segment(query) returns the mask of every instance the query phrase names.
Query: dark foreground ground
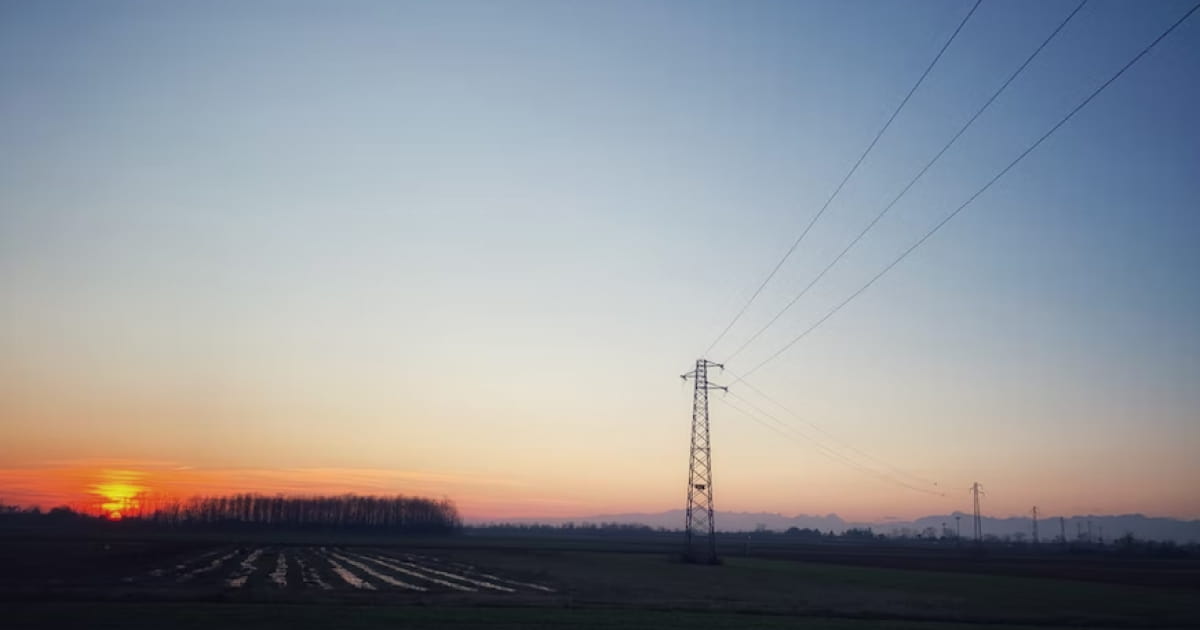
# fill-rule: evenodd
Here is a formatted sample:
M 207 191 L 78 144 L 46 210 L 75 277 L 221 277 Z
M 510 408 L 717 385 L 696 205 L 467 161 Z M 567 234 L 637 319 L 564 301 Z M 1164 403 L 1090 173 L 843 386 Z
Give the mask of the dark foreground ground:
M 349 538 L 306 540 L 246 537 L 236 543 L 192 537 L 156 537 L 152 539 L 30 537 L 0 538 L 0 626 L 7 628 L 685 628 L 841 628 L 925 629 L 1060 627 L 1087 628 L 1200 628 L 1200 567 L 1194 559 L 1170 561 L 994 553 L 982 558 L 962 552 L 857 547 L 754 549 L 740 555 L 731 547 L 721 567 L 682 564 L 650 541 L 466 537 L 400 540 Z
M 391 606 L 200 604 L 133 604 L 121 603 L 89 604 L 73 603 L 66 605 L 15 605 L 5 616 L 13 621 L 12 628 L 175 628 L 180 630 L 234 628 L 293 628 L 298 630 L 333 628 L 349 630 L 388 628 L 419 630 L 444 628 L 457 629 L 621 628 L 639 630 L 687 628 L 693 629 L 740 628 L 752 629 L 803 628 L 818 630 L 966 630 L 984 627 L 996 630 L 1027 630 L 1046 626 L 990 625 L 984 626 L 954 623 L 783 616 L 745 613 L 603 609 L 566 609 L 455 607 L 423 608 Z

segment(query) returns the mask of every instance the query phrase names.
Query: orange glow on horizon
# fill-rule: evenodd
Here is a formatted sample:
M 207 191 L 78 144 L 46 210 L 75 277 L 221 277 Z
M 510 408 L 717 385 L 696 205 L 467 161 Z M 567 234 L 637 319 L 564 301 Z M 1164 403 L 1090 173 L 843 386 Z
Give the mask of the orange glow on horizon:
M 104 470 L 100 473 L 101 481 L 90 486 L 88 493 L 100 499 L 99 512 L 111 520 L 121 520 L 124 514 L 139 512 L 142 508 L 148 488 L 138 482 L 146 476 L 144 472 L 129 470 Z
M 208 468 L 160 460 L 79 459 L 54 461 L 22 467 L 0 467 L 0 503 L 25 508 L 39 506 L 44 510 L 64 505 L 75 511 L 114 520 L 136 520 L 192 498 L 249 494 L 295 496 L 356 494 L 361 495 L 402 495 L 452 500 L 465 520 L 479 522 L 493 522 L 524 518 L 580 518 L 627 513 L 656 513 L 676 508 L 680 501 L 673 484 L 646 484 L 637 492 L 630 492 L 631 483 L 622 477 L 581 489 L 574 481 L 498 475 L 491 472 L 335 467 L 247 468 Z M 927 499 L 895 494 L 890 488 L 862 487 L 852 493 L 828 489 L 808 489 L 806 494 L 780 500 L 749 476 L 739 479 L 731 473 L 717 507 L 723 511 L 780 513 L 785 515 L 834 513 L 850 521 L 905 519 L 969 509 L 969 500 Z M 1149 497 L 1139 484 L 1112 484 L 1108 493 L 1121 512 L 1064 500 L 1056 504 L 1055 511 L 1062 514 L 1133 513 L 1191 519 L 1196 512 L 1195 500 L 1168 502 L 1166 497 Z M 998 516 L 1023 514 L 1020 505 L 993 499 L 986 508 Z M 1073 486 L 1067 483 L 1058 487 L 1042 486 L 1045 496 L 1068 497 Z M 1016 495 L 1015 486 L 1007 489 L 1007 495 Z
M 108 460 L 74 460 L 21 468 L 0 468 L 0 488 L 6 488 L 2 501 L 25 507 L 40 506 L 45 509 L 63 505 L 80 512 L 115 520 L 150 516 L 159 509 L 197 497 L 243 494 L 298 496 L 356 494 L 365 495 L 404 495 L 453 500 L 463 515 L 505 518 L 531 515 L 568 516 L 577 514 L 582 508 L 572 501 L 557 501 L 544 497 L 529 497 L 527 485 L 514 480 L 475 474 L 362 468 L 199 468 L 166 461 Z

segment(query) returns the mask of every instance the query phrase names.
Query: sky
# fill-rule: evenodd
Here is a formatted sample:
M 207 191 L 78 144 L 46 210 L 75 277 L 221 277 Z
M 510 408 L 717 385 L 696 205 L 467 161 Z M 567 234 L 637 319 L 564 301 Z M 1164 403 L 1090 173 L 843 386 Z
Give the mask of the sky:
M 692 393 L 681 379 L 823 204 L 972 5 L 961 0 L 728 2 L 114 2 L 2 2 L 0 12 L 0 502 L 94 506 L 113 482 L 166 498 L 240 491 L 408 493 L 452 498 L 468 518 L 550 517 L 674 509 L 684 506 Z M 818 329 L 711 404 L 715 507 L 724 510 L 907 518 L 970 508 L 969 485 L 980 481 L 990 515 L 1128 513 L 1200 519 L 1200 329 L 1200 81 L 1200 17 L 1193 16 L 923 246 Z M 1191 2 L 1093 0 L 859 245 L 713 382 L 729 384 L 820 318 L 955 208 L 1187 10 Z M 794 296 L 873 217 L 1076 5 L 1075 1 L 984 1 L 898 117 L 787 263 L 708 358 L 720 362 Z M 792 428 L 741 415 L 746 399 Z

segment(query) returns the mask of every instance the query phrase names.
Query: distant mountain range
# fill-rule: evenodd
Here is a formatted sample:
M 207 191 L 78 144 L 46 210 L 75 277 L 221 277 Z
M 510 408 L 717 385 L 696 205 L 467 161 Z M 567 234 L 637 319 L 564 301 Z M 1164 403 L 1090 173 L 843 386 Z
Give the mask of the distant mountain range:
M 1087 540 L 1090 532 L 1091 541 L 1109 541 L 1129 533 L 1139 540 L 1170 540 L 1179 543 L 1200 543 L 1200 520 L 1183 520 L 1134 514 L 1120 515 L 1079 515 L 1067 517 L 1049 516 L 1039 518 L 1039 540 L 1054 541 L 1065 531 L 1068 540 Z M 943 525 L 949 534 L 955 531 L 957 515 L 964 536 L 970 536 L 972 515 L 959 512 L 942 515 L 931 515 L 908 521 L 890 520 L 875 522 L 848 522 L 835 514 L 786 516 L 776 513 L 718 512 L 714 517 L 720 531 L 750 531 L 761 528 L 781 532 L 793 527 L 839 532 L 854 528 L 870 528 L 877 533 L 921 533 L 932 527 L 934 534 L 941 535 Z M 656 528 L 681 529 L 684 521 L 684 510 L 671 510 L 657 513 L 635 513 L 600 515 L 572 518 L 527 518 L 502 520 L 467 519 L 476 525 L 500 522 L 517 524 L 610 523 L 641 524 Z M 1032 522 L 1029 517 L 992 518 L 982 517 L 982 528 L 985 535 L 1023 537 L 1027 539 L 1031 536 Z

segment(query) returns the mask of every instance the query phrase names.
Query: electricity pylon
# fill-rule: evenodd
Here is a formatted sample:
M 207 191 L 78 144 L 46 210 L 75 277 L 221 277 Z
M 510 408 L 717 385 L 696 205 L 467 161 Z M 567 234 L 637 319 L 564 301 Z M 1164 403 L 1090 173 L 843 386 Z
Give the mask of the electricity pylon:
M 982 535 L 981 516 L 980 501 L 981 487 L 978 482 L 974 482 L 971 491 L 973 495 L 974 513 L 974 536 L 977 544 L 982 544 Z
M 1037 545 L 1039 541 L 1038 538 L 1038 511 L 1037 506 L 1033 506 L 1032 511 L 1032 536 L 1033 544 Z
M 685 530 L 686 541 L 685 556 L 689 561 L 715 564 L 717 560 L 713 500 L 710 439 L 708 407 L 708 391 L 712 389 L 727 390 L 727 388 L 709 383 L 706 372 L 709 367 L 723 369 L 723 365 L 701 358 L 696 361 L 695 369 L 681 376 L 683 380 L 693 379 L 694 387 Z

